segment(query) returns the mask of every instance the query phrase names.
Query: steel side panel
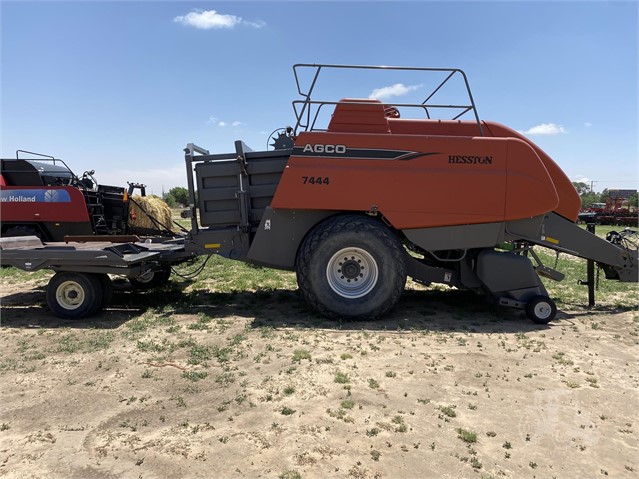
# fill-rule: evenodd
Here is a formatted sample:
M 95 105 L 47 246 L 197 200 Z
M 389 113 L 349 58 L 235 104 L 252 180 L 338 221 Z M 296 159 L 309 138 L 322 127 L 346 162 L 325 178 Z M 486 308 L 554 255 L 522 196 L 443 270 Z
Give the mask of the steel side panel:
M 261 222 L 249 249 L 247 259 L 252 262 L 279 269 L 294 269 L 298 249 L 306 234 L 316 225 L 327 218 L 334 215 L 334 211 L 278 210 L 267 207 L 262 217 Z
M 254 228 L 259 221 L 264 208 L 271 204 L 272 198 L 276 191 L 282 172 L 286 165 L 289 157 L 288 150 L 281 151 L 252 152 L 245 152 L 246 166 L 234 159 L 230 161 L 215 161 L 200 163 L 195 166 L 195 174 L 197 182 L 200 219 L 202 226 L 217 228 L 243 224 L 248 220 Z
M 246 155 L 248 164 L 247 171 L 250 176 L 257 175 L 255 176 L 275 174 L 281 174 L 288 160 L 288 155 L 281 151 L 266 152 L 256 152 L 253 154 Z M 273 158 L 263 157 L 261 156 L 268 153 L 276 153 Z
M 529 258 L 511 253 L 493 251 L 486 249 L 477 256 L 477 275 L 487 289 L 496 296 L 506 294 L 520 301 L 526 301 L 535 295 L 542 294 L 546 291 Z
M 506 223 L 506 233 L 505 240 L 510 241 L 530 238 L 538 236 L 545 217 L 545 215 L 540 215 L 536 217 L 519 220 L 510 221 Z
M 406 229 L 402 231 L 411 242 L 428 251 L 433 251 L 455 249 L 467 249 L 474 248 L 493 247 L 504 240 L 505 224 L 501 222 L 499 223 L 494 223 L 440 227 L 416 229 Z
M 542 162 L 532 148 L 519 139 L 480 137 L 446 137 L 414 135 L 386 135 L 308 132 L 300 134 L 295 145 L 300 148 L 308 144 L 346 145 L 347 154 L 356 150 L 360 157 L 314 156 L 292 155 L 285 169 L 272 203 L 273 209 L 296 209 L 348 211 L 368 211 L 375 206 L 396 229 L 408 229 L 466 224 L 492 223 L 536 216 L 552 211 L 558 201 L 552 182 Z M 404 160 L 375 158 L 376 151 L 383 151 L 398 150 L 419 153 Z M 456 163 L 455 158 L 466 156 L 490 158 L 490 163 Z M 305 177 L 329 179 L 320 183 L 304 181 Z M 368 155 L 361 156 L 361 150 L 370 151 Z
M 187 238 L 185 245 L 185 252 L 195 255 L 211 255 L 215 254 L 229 258 L 244 261 L 248 250 L 249 237 L 248 233 L 242 232 L 235 226 L 229 227 L 220 227 L 200 228 L 195 235 L 192 231 Z

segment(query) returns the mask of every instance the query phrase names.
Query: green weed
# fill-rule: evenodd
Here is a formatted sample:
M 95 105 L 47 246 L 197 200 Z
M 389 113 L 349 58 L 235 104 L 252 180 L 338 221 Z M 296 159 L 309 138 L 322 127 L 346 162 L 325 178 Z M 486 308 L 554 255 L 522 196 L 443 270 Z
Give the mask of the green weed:
M 457 414 L 455 410 L 457 406 L 451 405 L 453 406 L 441 406 L 438 408 L 442 413 L 443 414 L 448 417 L 453 418 L 457 416 Z
M 293 363 L 301 363 L 302 360 L 311 360 L 311 356 L 310 352 L 304 349 L 298 349 L 293 352 L 293 356 L 292 359 Z
M 472 444 L 477 442 L 477 435 L 475 432 L 463 429 L 464 428 L 459 428 L 456 430 L 458 433 L 458 437 L 468 444 Z
M 208 375 L 208 373 L 203 371 L 184 371 L 182 375 L 182 377 L 191 381 L 196 382 L 206 378 Z

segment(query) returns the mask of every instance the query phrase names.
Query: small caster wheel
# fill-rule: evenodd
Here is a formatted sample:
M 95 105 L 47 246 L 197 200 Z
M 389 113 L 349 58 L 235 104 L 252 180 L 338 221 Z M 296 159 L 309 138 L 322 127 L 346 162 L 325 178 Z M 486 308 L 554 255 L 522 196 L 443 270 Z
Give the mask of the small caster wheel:
M 534 297 L 527 303 L 525 308 L 527 317 L 537 324 L 546 324 L 553 320 L 556 314 L 557 310 L 555 303 L 548 297 L 540 295 Z

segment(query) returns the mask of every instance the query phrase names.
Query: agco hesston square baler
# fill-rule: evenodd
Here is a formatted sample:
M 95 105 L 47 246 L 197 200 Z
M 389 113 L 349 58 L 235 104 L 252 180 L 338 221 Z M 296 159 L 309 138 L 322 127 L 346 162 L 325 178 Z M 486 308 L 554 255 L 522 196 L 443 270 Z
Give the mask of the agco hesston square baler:
M 533 250 L 534 244 L 595 261 L 602 266 L 608 279 L 637 282 L 637 249 L 627 245 L 632 233 L 616 234 L 608 242 L 575 225 L 581 202 L 570 180 L 546 153 L 520 133 L 494 122 L 480 121 L 465 74 L 459 69 L 447 69 L 298 64 L 293 67 L 301 100 L 293 103 L 297 125 L 274 136 L 275 150 L 255 152 L 238 140 L 234 153 L 216 156 L 190 143 L 185 150 L 192 207 L 192 230 L 185 246 L 199 252 L 213 252 L 232 258 L 277 268 L 295 270 L 301 292 L 311 306 L 329 317 L 377 318 L 395 305 L 403 291 L 407 276 L 423 284 L 437 283 L 484 292 L 500 304 L 524 309 L 534 322 L 545 323 L 554 318 L 556 309 L 539 276 L 562 280 L 564 275 L 543 264 Z M 344 99 L 337 101 L 314 99 L 314 90 L 322 73 L 347 68 L 360 71 L 418 72 L 442 77 L 423 102 L 415 104 L 384 103 L 374 99 Z M 461 80 L 468 101 L 461 104 L 438 104 L 431 100 L 454 79 Z M 323 110 L 334 109 L 327 126 L 317 126 Z M 454 112 L 451 120 L 434 119 L 438 111 Z M 311 86 L 304 90 L 299 81 L 305 69 Z M 421 118 L 404 119 L 404 112 L 418 112 Z M 465 121 L 458 119 L 467 113 L 473 119 Z
M 76 263 L 50 261 L 52 244 L 19 250 L 3 247 L 2 262 L 25 269 L 50 268 L 67 274 L 64 281 L 53 281 L 47 295 L 56 313 L 76 318 L 99 310 L 100 284 L 105 284 L 105 273 L 132 275 L 149 274 L 190 257 L 215 254 L 268 267 L 295 271 L 302 295 L 314 309 L 332 318 L 374 319 L 389 311 L 399 301 L 408 276 L 423 284 L 437 283 L 484 293 L 498 304 L 524 309 L 528 317 L 539 324 L 553 320 L 557 309 L 539 277 L 561 281 L 565 275 L 543 264 L 533 247 L 540 246 L 597 262 L 608 279 L 638 282 L 636 232 L 626 230 L 602 239 L 576 225 L 581 200 L 571 182 L 553 160 L 526 137 L 501 124 L 480 120 L 465 73 L 457 69 L 298 64 L 293 67 L 300 100 L 293 102 L 296 124 L 273 133 L 273 150 L 254 151 L 238 140 L 232 153 L 216 154 L 190 143 L 185 149 L 191 231 L 183 238 L 155 244 L 90 247 L 82 246 L 83 253 L 66 252 Z M 383 102 L 374 98 L 320 99 L 319 77 L 347 69 L 352 73 L 383 73 L 394 80 L 403 74 L 431 76 L 411 88 L 395 82 L 405 92 L 430 84 L 433 91 L 418 103 Z M 70 271 L 85 275 L 100 274 L 100 281 L 92 281 L 98 296 L 84 294 L 83 285 L 69 279 Z M 461 87 L 464 99 L 448 103 L 436 101 L 453 84 Z M 82 306 L 87 313 L 77 314 L 79 295 L 95 304 Z M 100 268 L 95 268 L 90 255 L 104 258 Z M 38 267 L 28 258 L 38 255 Z M 62 282 L 67 290 L 56 294 Z

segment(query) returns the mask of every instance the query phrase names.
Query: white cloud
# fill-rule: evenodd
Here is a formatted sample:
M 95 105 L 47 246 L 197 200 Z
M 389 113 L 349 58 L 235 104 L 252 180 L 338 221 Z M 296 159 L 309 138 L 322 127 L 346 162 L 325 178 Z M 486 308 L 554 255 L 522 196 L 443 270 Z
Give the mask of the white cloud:
M 521 131 L 519 132 L 528 135 L 554 135 L 567 133 L 565 129 L 562 125 L 560 125 L 553 123 L 543 123 L 532 127 L 525 131 Z
M 405 95 L 410 92 L 418 89 L 423 85 L 411 85 L 407 86 L 401 83 L 398 83 L 393 85 L 375 89 L 372 92 L 369 96 L 370 99 L 376 99 L 380 100 L 382 99 Z
M 583 183 L 590 185 L 591 181 L 591 179 L 583 175 L 576 175 L 570 178 L 572 182 Z
M 226 29 L 233 28 L 237 25 L 242 25 L 256 28 L 260 28 L 266 25 L 264 21 L 247 21 L 240 17 L 228 14 L 221 14 L 214 10 L 194 10 L 185 15 L 177 16 L 173 18 L 173 22 L 199 29 Z
M 206 124 L 210 124 L 215 125 L 220 127 L 224 127 L 228 126 L 229 122 L 222 120 L 218 119 L 218 118 L 211 115 L 208 119 L 207 118 Z M 240 121 L 233 121 L 230 125 L 234 127 L 238 127 L 239 126 L 244 125 L 244 123 Z
M 266 26 L 266 22 L 262 21 L 263 20 L 252 21 L 242 20 L 243 25 L 255 28 L 261 28 L 265 26 Z
M 584 125 L 584 127 L 588 127 L 586 128 L 592 127 L 592 123 L 590 122 L 585 122 Z

